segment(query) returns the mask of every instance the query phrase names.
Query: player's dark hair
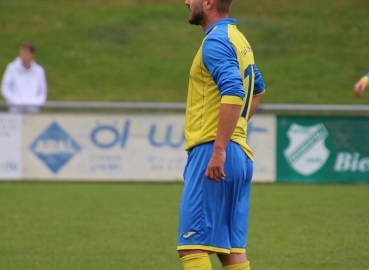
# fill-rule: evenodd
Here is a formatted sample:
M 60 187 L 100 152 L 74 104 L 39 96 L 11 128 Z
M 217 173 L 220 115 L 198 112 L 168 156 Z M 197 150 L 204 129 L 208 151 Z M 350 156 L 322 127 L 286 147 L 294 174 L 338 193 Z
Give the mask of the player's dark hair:
M 217 2 L 217 9 L 219 13 L 229 13 L 231 7 L 233 2 L 233 0 L 216 0 Z
M 36 50 L 34 45 L 33 44 L 29 42 L 26 42 L 22 44 L 21 47 L 23 49 L 28 49 L 31 53 L 35 54 Z

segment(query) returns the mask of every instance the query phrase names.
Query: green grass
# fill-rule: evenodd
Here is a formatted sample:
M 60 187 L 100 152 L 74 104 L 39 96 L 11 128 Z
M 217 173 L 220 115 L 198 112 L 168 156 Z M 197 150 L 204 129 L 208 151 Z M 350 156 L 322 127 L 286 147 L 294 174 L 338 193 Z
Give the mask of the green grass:
M 46 269 L 153 269 L 182 269 L 175 250 L 178 219 L 178 207 L 182 184 L 86 183 L 0 183 L 0 269 L 35 269 L 39 270 Z M 368 201 L 369 185 L 297 185 L 277 184 L 263 185 L 259 184 L 252 187 L 252 198 L 248 247 L 248 254 L 253 270 L 295 269 L 319 269 L 323 270 L 344 269 L 360 270 L 369 269 L 367 258 L 369 246 L 369 208 Z M 215 270 L 221 270 L 215 256 L 211 256 Z
M 0 73 L 16 55 L 19 44 L 26 40 L 34 41 L 38 49 L 38 61 L 46 68 L 50 91 L 49 100 L 139 101 L 185 102 L 189 68 L 203 37 L 202 29 L 187 24 L 188 10 L 183 1 L 133 0 L 67 0 L 63 1 L 49 0 L 18 0 L 14 1 L 0 1 Z M 307 1 L 288 0 L 276 3 L 270 0 L 235 0 L 231 16 L 238 19 L 238 26 L 249 40 L 254 50 L 257 64 L 264 76 L 268 92 L 263 101 L 270 103 L 336 103 L 367 104 L 369 100 L 368 93 L 360 100 L 353 98 L 352 86 L 368 69 L 367 60 L 369 56 L 369 22 L 367 14 L 367 0 Z
M 10 1 L 0 0 L 0 74 L 16 56 L 19 45 L 26 40 L 34 42 L 38 50 L 37 60 L 47 71 L 50 100 L 97 101 L 141 101 L 186 102 L 189 67 L 203 37 L 202 29 L 187 24 L 188 10 L 183 1 L 157 0 L 18 0 Z M 0 183 L 0 269 L 54 269 L 153 269 L 182 269 L 175 249 L 181 184 L 11 183 Z M 369 46 L 369 26 L 367 0 L 307 1 L 235 0 L 231 16 L 238 19 L 238 26 L 250 42 L 255 53 L 256 62 L 263 75 L 268 88 L 263 103 L 369 104 L 369 92 L 360 100 L 353 98 L 352 85 L 368 70 Z M 253 185 L 248 250 L 248 254 L 253 270 L 340 269 L 360 270 L 368 269 L 369 231 L 368 201 L 369 185 L 276 185 Z M 213 255 L 214 270 L 222 269 Z

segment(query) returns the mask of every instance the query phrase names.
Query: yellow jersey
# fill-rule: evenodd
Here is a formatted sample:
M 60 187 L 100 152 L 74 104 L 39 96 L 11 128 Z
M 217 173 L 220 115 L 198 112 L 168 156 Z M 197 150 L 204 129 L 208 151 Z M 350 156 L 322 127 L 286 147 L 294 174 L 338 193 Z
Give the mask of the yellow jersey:
M 185 123 L 186 150 L 188 151 L 197 145 L 215 140 L 218 127 L 218 121 L 220 105 L 221 103 L 242 105 L 240 116 L 235 129 L 230 139 L 239 144 L 250 158 L 253 159 L 253 154 L 246 142 L 247 134 L 247 120 L 253 96 L 261 94 L 265 91 L 265 85 L 261 75 L 255 64 L 253 52 L 250 45 L 246 39 L 236 26 L 236 20 L 229 18 L 219 20 L 209 27 L 205 32 L 205 37 L 200 48 L 195 57 L 190 71 Z

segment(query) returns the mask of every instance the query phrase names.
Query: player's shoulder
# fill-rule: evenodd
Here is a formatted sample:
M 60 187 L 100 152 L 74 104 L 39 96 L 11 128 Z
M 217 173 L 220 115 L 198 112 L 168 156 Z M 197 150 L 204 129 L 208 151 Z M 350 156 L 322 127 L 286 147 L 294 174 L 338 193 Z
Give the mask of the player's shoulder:
M 209 47 L 210 45 L 210 47 L 223 44 L 230 44 L 230 39 L 228 35 L 228 32 L 225 26 L 226 25 L 219 25 L 215 27 L 214 28 L 211 32 L 208 33 L 203 42 L 203 45 Z
M 223 39 L 228 37 L 228 24 L 219 24 L 221 25 L 217 25 L 207 34 L 206 39 Z

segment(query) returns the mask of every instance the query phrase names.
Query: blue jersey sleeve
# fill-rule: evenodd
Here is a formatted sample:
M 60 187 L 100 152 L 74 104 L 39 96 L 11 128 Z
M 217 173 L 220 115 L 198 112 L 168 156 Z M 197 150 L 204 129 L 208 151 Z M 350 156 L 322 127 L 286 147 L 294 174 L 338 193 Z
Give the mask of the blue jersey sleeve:
M 243 100 L 245 96 L 245 92 L 243 88 L 243 81 L 240 74 L 239 70 L 239 66 L 237 58 L 236 52 L 229 39 L 225 37 L 209 34 L 205 40 L 203 45 L 202 56 L 203 63 L 210 73 L 214 81 L 218 86 L 221 96 L 227 95 L 228 96 L 235 96 L 239 97 Z
M 369 78 L 369 71 L 365 76 Z
M 262 76 L 256 65 L 254 63 L 253 67 L 255 76 L 254 81 L 254 90 L 253 95 L 256 95 L 262 93 L 265 89 L 265 84 L 263 80 Z

